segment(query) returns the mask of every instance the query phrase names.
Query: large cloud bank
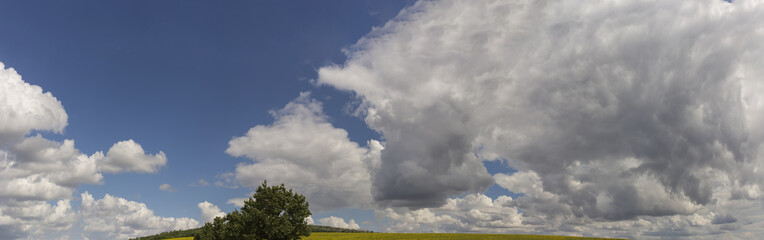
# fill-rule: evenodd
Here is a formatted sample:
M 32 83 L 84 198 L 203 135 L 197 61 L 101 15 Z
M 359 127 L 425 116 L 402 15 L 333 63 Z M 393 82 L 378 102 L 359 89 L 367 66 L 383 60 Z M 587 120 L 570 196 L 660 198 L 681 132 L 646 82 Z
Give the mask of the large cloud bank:
M 116 173 L 128 171 L 143 172 L 155 172 L 167 163 L 164 153 L 146 154 L 140 144 L 132 140 L 122 141 L 113 145 L 106 154 L 99 152 L 89 155 L 80 152 L 75 146 L 75 140 L 54 141 L 33 133 L 37 131 L 50 131 L 62 134 L 68 118 L 62 104 L 49 92 L 43 92 L 41 87 L 26 83 L 15 70 L 0 63 L 0 239 L 15 239 L 19 238 L 44 239 L 58 237 L 75 226 L 82 226 L 82 237 L 124 239 L 142 234 L 192 227 L 199 225 L 196 220 L 188 218 L 167 218 L 157 217 L 143 204 L 108 195 L 97 201 L 88 193 L 82 194 L 82 204 L 78 211 L 74 211 L 71 205 L 74 191 L 82 184 L 103 184 L 103 172 Z
M 320 68 L 317 83 L 353 92 L 363 101 L 357 111 L 370 127 L 383 135 L 385 141 L 378 166 L 370 169 L 373 202 L 392 210 L 380 214 L 408 219 L 393 209 L 439 209 L 460 194 L 481 192 L 496 182 L 510 191 L 527 194 L 501 206 L 521 208 L 525 225 L 576 231 L 599 227 L 630 236 L 663 235 L 667 231 L 686 235 L 701 234 L 691 227 L 704 226 L 705 233 L 725 233 L 740 227 L 726 211 L 738 211 L 760 203 L 762 178 L 763 100 L 764 26 L 764 4 L 759 1 L 600 1 L 420 1 L 348 49 L 348 60 L 342 65 Z M 482 165 L 482 161 L 502 161 L 521 172 L 491 176 Z M 749 223 L 762 221 L 760 214 L 748 214 Z M 650 228 L 640 220 L 663 227 Z

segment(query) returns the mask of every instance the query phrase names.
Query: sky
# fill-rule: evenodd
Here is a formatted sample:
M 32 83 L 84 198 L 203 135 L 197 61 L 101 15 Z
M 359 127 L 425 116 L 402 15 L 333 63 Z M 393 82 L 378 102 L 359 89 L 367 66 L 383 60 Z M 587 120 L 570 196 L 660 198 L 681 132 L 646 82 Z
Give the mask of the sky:
M 749 239 L 764 233 L 764 98 L 764 23 L 764 1 L 652 1 L 614 0 L 583 1 L 346 1 L 77 1 L 3 1 L 0 15 L 0 239 L 122 239 L 199 226 L 239 207 L 265 179 L 272 184 L 282 183 L 307 197 L 313 214 L 307 221 L 315 224 L 389 232 L 521 233 L 654 239 Z

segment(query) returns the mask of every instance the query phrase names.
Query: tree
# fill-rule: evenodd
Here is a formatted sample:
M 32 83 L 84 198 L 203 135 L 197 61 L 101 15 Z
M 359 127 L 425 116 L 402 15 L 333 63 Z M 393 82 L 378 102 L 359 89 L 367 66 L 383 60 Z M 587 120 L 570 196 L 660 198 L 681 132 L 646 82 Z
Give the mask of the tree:
M 254 195 L 247 200 L 241 210 L 230 213 L 223 218 L 218 217 L 211 223 L 206 223 L 197 239 L 206 240 L 242 239 L 263 240 L 296 240 L 304 236 L 309 236 L 310 232 L 306 220 L 311 214 L 308 203 L 303 195 L 295 193 L 291 189 L 287 190 L 284 184 L 277 186 L 268 186 L 265 180 L 262 185 L 258 187 Z
M 229 224 L 228 219 L 231 214 L 230 214 L 225 217 L 216 217 L 211 223 L 207 223 L 202 227 L 200 233 L 194 238 L 197 240 L 219 240 L 238 239 L 241 237 L 239 233 L 231 230 L 234 224 Z

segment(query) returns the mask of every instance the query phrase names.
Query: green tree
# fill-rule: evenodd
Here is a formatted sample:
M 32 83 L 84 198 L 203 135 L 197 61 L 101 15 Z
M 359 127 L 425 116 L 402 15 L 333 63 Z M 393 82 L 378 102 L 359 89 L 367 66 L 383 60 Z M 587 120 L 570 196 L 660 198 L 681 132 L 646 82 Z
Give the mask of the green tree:
M 225 240 L 230 238 L 226 238 L 230 232 L 226 228 L 230 227 L 226 223 L 227 216 L 223 218 L 217 217 L 211 222 L 207 223 L 202 227 L 200 233 L 194 238 L 197 240 L 203 239 L 204 240 Z
M 217 218 L 211 223 L 206 223 L 197 239 L 208 240 L 240 239 L 265 240 L 296 240 L 310 235 L 310 230 L 305 219 L 311 215 L 308 203 L 303 195 L 294 193 L 291 189 L 287 190 L 284 184 L 276 186 L 268 186 L 265 180 L 262 185 L 258 187 L 254 195 L 246 201 L 240 211 L 235 211 L 226 215 L 225 218 Z

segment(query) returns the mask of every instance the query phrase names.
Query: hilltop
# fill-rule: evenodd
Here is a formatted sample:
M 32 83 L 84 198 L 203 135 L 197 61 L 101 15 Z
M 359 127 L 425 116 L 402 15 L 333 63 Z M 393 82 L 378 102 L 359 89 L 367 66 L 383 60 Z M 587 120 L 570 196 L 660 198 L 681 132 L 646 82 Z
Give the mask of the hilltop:
M 135 238 L 131 238 L 131 240 L 158 240 L 172 238 L 193 237 L 197 235 L 201 230 L 201 228 L 193 228 L 195 229 L 181 230 L 171 231 L 149 236 Z M 340 228 L 327 226 L 315 225 L 309 225 L 311 232 L 316 233 L 320 232 L 335 233 L 372 233 L 372 231 L 364 230 L 359 230 Z

